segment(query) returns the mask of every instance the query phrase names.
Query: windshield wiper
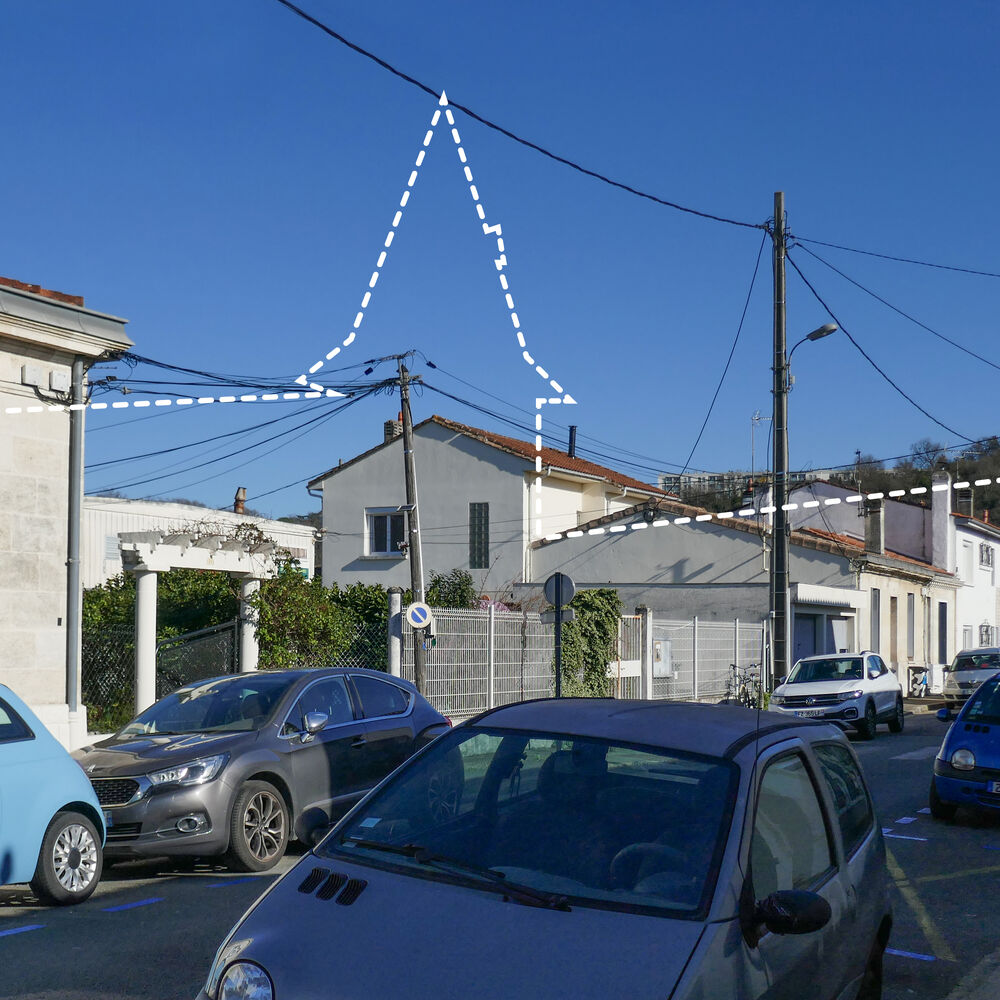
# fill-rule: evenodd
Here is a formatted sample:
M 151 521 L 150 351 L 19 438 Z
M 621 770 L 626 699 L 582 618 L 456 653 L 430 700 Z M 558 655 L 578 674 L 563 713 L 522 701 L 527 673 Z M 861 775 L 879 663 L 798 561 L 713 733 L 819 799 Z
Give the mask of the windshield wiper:
M 571 910 L 566 896 L 548 892 L 508 881 L 504 873 L 443 855 L 433 853 L 423 846 L 414 844 L 396 845 L 354 837 L 346 837 L 343 842 L 364 848 L 392 853 L 411 858 L 419 864 L 444 870 L 454 870 L 484 879 L 503 888 L 505 896 L 522 904 L 567 911 Z

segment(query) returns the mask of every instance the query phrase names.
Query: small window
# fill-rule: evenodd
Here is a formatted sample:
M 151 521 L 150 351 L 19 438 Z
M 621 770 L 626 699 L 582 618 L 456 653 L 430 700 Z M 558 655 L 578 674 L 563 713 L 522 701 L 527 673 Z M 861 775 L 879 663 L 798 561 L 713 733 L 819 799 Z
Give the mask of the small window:
M 981 567 L 992 567 L 994 564 L 994 551 L 992 546 L 987 543 L 980 543 L 979 548 L 979 562 Z
M 842 746 L 826 744 L 814 747 L 820 766 L 821 772 L 829 788 L 835 807 L 844 845 L 845 854 L 850 857 L 866 838 L 873 825 L 873 811 L 863 779 L 849 752 Z
M 821 806 L 808 771 L 801 757 L 796 754 L 784 757 L 771 764 L 764 773 L 760 786 L 751 847 L 751 862 L 754 893 L 757 899 L 763 899 L 777 890 L 810 889 L 820 884 L 833 865 L 833 853 Z
M 469 502 L 469 564 L 471 569 L 489 569 L 489 504 L 485 502 Z
M 979 646 L 982 647 L 993 645 L 993 628 L 987 623 L 979 625 Z
M 405 539 L 405 517 L 403 513 L 389 512 L 369 512 L 367 516 L 368 524 L 368 555 L 386 555 L 401 556 L 404 550 L 400 547 Z
M 373 677 L 353 674 L 353 680 L 361 700 L 365 717 L 372 718 L 403 714 L 409 706 L 410 698 L 407 692 L 395 685 Z
M 6 701 L 0 700 L 0 743 L 12 742 L 23 740 L 33 739 L 34 735 L 28 726 Z
M 119 541 L 117 535 L 105 535 L 104 556 L 105 561 L 120 562 Z
M 354 715 L 344 679 L 338 676 L 325 679 L 312 684 L 302 694 L 291 711 L 282 730 L 283 734 L 288 735 L 305 731 L 305 714 L 319 712 L 328 716 L 327 727 L 354 721 Z

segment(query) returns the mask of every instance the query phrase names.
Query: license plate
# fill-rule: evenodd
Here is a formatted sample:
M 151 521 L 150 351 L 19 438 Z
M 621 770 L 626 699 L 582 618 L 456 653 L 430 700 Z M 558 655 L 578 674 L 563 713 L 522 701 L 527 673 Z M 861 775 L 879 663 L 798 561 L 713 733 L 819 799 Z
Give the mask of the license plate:
M 104 813 L 105 825 L 109 828 L 113 826 L 113 817 L 110 811 L 105 810 Z
M 994 794 L 1000 794 L 1000 781 L 989 781 L 987 784 L 987 789 L 989 793 Z
M 824 714 L 824 710 L 820 709 L 806 709 L 802 710 L 796 710 L 793 714 L 797 717 L 815 717 Z

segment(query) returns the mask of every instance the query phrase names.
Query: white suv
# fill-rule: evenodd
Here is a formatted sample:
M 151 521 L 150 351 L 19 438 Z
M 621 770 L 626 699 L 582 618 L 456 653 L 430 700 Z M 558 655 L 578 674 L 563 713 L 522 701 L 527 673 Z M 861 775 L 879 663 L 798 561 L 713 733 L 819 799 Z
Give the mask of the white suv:
M 781 714 L 820 719 L 836 723 L 845 728 L 853 727 L 866 739 L 874 739 L 878 722 L 885 721 L 892 733 L 902 732 L 904 723 L 903 694 L 898 678 L 875 652 L 864 651 L 857 654 L 826 654 L 807 657 L 799 660 L 786 678 L 780 680 L 770 699 L 769 710 Z

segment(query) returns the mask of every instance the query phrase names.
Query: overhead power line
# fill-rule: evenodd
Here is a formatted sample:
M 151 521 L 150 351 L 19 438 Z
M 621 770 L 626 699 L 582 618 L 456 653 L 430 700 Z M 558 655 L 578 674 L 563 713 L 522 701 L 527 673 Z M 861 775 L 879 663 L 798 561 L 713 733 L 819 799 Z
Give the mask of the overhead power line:
M 843 323 L 835 314 L 804 275 L 792 257 L 790 253 L 786 252 L 786 258 L 809 290 L 853 345 L 871 366 L 906 400 L 935 424 L 967 442 L 972 443 L 973 439 L 952 428 L 935 417 L 902 389 L 874 360 L 861 346 L 845 327 Z
M 854 253 L 892 261 L 912 264 L 930 268 L 995 278 L 1000 278 L 1000 273 L 932 262 L 911 258 L 886 254 L 804 237 L 796 236 L 796 240 L 802 243 L 808 243 L 842 250 Z
M 761 230 L 765 225 L 737 220 L 689 207 L 641 190 L 583 166 L 579 163 L 557 154 L 536 143 L 524 138 L 475 112 L 470 108 L 449 98 L 447 103 L 483 125 L 573 170 L 639 197 L 684 213 L 735 226 Z M 370 51 L 352 42 L 323 22 L 287 0 L 276 0 L 283 6 L 337 41 L 380 66 L 384 69 L 437 99 L 445 88 L 434 88 L 399 69 Z
M 1000 365 L 988 359 L 935 330 L 891 303 L 887 300 L 848 275 L 804 245 L 801 246 L 803 250 L 850 283 L 898 314 L 936 337 L 995 369 L 1000 370 Z

